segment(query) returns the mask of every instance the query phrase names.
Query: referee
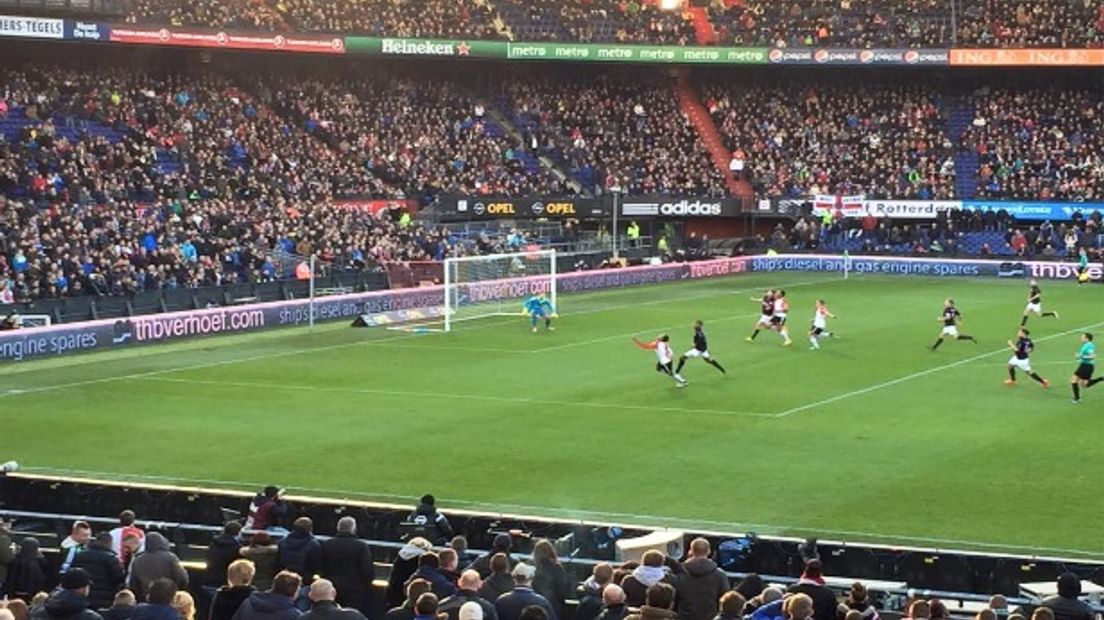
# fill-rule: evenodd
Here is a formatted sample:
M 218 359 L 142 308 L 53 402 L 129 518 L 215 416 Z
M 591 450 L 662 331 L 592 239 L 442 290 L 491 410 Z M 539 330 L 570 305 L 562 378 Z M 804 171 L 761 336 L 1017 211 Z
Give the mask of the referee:
M 1073 394 L 1072 403 L 1076 404 L 1080 403 L 1080 392 L 1082 387 L 1088 388 L 1100 382 L 1103 378 L 1093 378 L 1096 350 L 1092 333 L 1084 333 L 1081 337 L 1082 344 L 1076 356 L 1080 363 L 1071 378 L 1071 386 Z

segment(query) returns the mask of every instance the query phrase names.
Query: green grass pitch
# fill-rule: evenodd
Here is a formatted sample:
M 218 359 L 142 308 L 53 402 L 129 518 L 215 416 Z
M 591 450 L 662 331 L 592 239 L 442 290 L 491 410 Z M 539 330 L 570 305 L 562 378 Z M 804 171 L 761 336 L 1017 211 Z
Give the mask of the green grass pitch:
M 400 501 L 431 491 L 447 506 L 729 532 L 752 531 L 923 545 L 1104 556 L 1098 524 L 1104 505 L 1099 479 L 1104 467 L 1104 388 L 1087 390 L 1082 405 L 1071 405 L 1069 383 L 1080 331 L 1104 329 L 1100 287 L 1044 281 L 1044 308 L 1060 311 L 1061 319 L 1032 317 L 1035 368 L 1054 383 L 1048 391 L 1023 376 L 1018 387 L 1005 386 L 1008 339 L 1015 335 L 1028 290 L 1024 280 L 859 276 L 846 280 L 810 273 L 748 275 L 561 297 L 557 331 L 531 334 L 525 317 L 495 317 L 461 324 L 452 334 L 417 334 L 334 325 L 192 341 L 0 367 L 0 418 L 5 458 L 18 458 L 29 470 L 250 487 L 276 482 L 303 493 Z M 685 367 L 686 390 L 654 371 L 654 354 L 634 348 L 629 339 L 669 332 L 676 352 L 688 349 L 693 319 L 703 319 L 713 354 L 729 369 L 726 377 L 696 359 Z M 785 349 L 773 332 L 745 343 L 759 308 L 750 298 L 769 285 L 789 289 L 794 346 Z M 963 329 L 981 342 L 948 342 L 935 353 L 927 349 L 941 328 L 936 319 L 945 297 L 954 297 L 964 315 Z M 840 337 L 811 352 L 805 337 L 816 298 L 825 298 L 838 318 L 830 324 Z

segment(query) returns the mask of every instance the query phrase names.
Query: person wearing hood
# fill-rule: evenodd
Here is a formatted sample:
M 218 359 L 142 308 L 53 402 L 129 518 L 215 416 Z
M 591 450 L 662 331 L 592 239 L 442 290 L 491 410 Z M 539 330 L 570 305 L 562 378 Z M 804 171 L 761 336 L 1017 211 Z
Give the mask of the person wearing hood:
M 720 597 L 718 608 L 718 613 L 713 620 L 744 620 L 743 610 L 746 605 L 746 599 L 739 592 L 733 591 L 728 591 Z
M 146 537 L 145 551 L 136 556 L 130 566 L 129 588 L 133 591 L 139 600 L 145 599 L 150 586 L 155 580 L 164 578 L 172 580 L 180 590 L 188 586 L 188 575 L 177 556 L 170 549 L 170 544 L 164 536 L 157 532 L 151 532 Z
M 473 603 L 481 607 L 481 620 L 497 620 L 497 615 L 493 603 L 479 596 L 479 591 L 482 585 L 478 572 L 469 569 L 463 572 L 458 581 L 458 590 L 455 594 L 440 601 L 439 612 L 447 614 L 449 620 L 460 620 L 460 608 L 469 603 Z
M 711 620 L 718 612 L 718 603 L 722 595 L 729 590 L 729 580 L 725 574 L 710 557 L 711 551 L 711 544 L 705 538 L 695 538 L 689 545 L 689 558 L 682 563 L 684 571 L 675 579 L 676 595 L 676 609 L 680 620 Z
M 314 581 L 311 585 L 308 596 L 311 603 L 311 609 L 300 617 L 301 620 L 366 620 L 365 616 L 357 609 L 344 608 L 337 603 L 338 593 L 332 582 L 327 579 L 321 578 Z
M 212 600 L 209 615 L 209 620 L 230 620 L 245 600 L 254 593 L 255 589 L 252 585 L 255 573 L 255 566 L 250 560 L 240 559 L 231 563 L 227 570 L 227 583 L 221 586 L 216 592 Z
M 445 575 L 441 570 L 439 557 L 436 553 L 428 552 L 421 555 L 418 560 L 418 568 L 410 579 L 420 578 L 426 580 L 431 584 L 433 593 L 440 599 L 453 595 L 456 591 L 456 587 Z
M 1057 580 L 1057 595 L 1046 598 L 1041 603 L 1041 607 L 1050 609 L 1054 614 L 1055 620 L 1093 620 L 1096 616 L 1091 607 L 1079 599 L 1082 591 L 1080 578 L 1074 573 L 1068 572 L 1059 576 Z
M 490 559 L 491 575 L 484 580 L 479 592 L 481 597 L 493 603 L 501 596 L 513 590 L 514 582 L 510 574 L 512 569 L 511 560 L 505 553 L 497 553 Z
M 619 585 L 612 583 L 603 588 L 602 597 L 603 607 L 598 617 L 598 620 L 623 620 L 628 614 L 628 608 L 625 602 L 626 599 L 624 591 Z
M 278 564 L 280 568 L 298 574 L 304 583 L 309 582 L 318 571 L 321 565 L 321 546 L 319 542 L 313 535 L 313 521 L 308 517 L 300 517 L 294 521 L 291 533 L 278 543 Z
M 113 603 L 115 594 L 124 586 L 125 578 L 118 556 L 111 549 L 112 538 L 110 532 L 101 532 L 95 539 L 88 544 L 84 551 L 79 552 L 73 561 L 73 567 L 82 568 L 88 572 L 91 578 L 91 590 L 89 596 L 89 604 L 95 609 L 106 608 Z
M 139 604 L 132 615 L 130 620 L 180 620 L 179 612 L 173 607 L 173 603 L 179 590 L 177 583 L 169 578 L 159 578 L 154 580 L 149 584 L 146 602 Z
M 356 609 L 364 613 L 372 608 L 371 594 L 375 573 L 374 559 L 369 544 L 357 537 L 357 522 L 352 516 L 343 516 L 336 523 L 336 536 L 321 543 L 321 575 L 332 582 L 337 592 L 336 602 L 341 606 Z
M 522 612 L 525 608 L 534 605 L 544 609 L 550 620 L 559 620 L 552 605 L 545 597 L 535 592 L 531 585 L 536 569 L 531 565 L 521 562 L 516 565 L 511 573 L 515 584 L 514 590 L 499 597 L 494 604 L 499 620 L 519 620 Z
M 593 567 L 592 574 L 577 588 L 577 606 L 575 614 L 575 620 L 595 620 L 603 610 L 603 590 L 612 582 L 613 570 L 611 564 L 604 562 L 600 562 Z
M 653 549 L 645 552 L 642 557 L 641 564 L 634 569 L 632 573 L 624 578 L 620 584 L 625 591 L 627 604 L 631 607 L 639 607 L 645 604 L 646 594 L 648 588 L 658 583 L 664 583 L 673 586 L 673 580 L 669 572 L 665 567 L 665 557 L 663 553 Z
M 21 541 L 20 548 L 8 569 L 8 576 L 6 585 L 8 595 L 14 598 L 18 598 L 29 604 L 36 594 L 45 590 L 49 571 L 48 561 L 40 550 L 40 543 L 36 538 L 28 537 Z
M 295 605 L 302 582 L 298 574 L 290 571 L 282 571 L 275 576 L 271 590 L 267 592 L 256 592 L 246 599 L 232 617 L 232 620 L 295 620 L 302 614 Z
M 516 562 L 509 556 L 512 548 L 512 537 L 506 533 L 499 533 L 494 537 L 491 550 L 477 557 L 467 568 L 477 571 L 483 580 L 487 579 L 492 575 L 491 562 L 491 558 L 495 555 L 500 553 L 506 556 L 509 564 L 505 572 L 508 573 L 513 567 Z
M 36 616 L 34 620 L 102 620 L 101 615 L 89 608 L 88 594 L 91 588 L 91 577 L 86 570 L 78 568 L 71 568 L 62 574 L 59 588 L 52 593 Z
M 405 593 L 407 583 L 418 568 L 419 557 L 423 554 L 432 550 L 432 544 L 423 537 L 413 537 L 399 549 L 398 554 L 393 563 L 389 578 L 386 603 L 390 608 L 402 606 L 406 598 Z
M 415 616 L 415 605 L 420 596 L 431 591 L 431 584 L 425 580 L 419 579 L 414 579 L 406 586 L 406 599 L 403 605 L 389 609 L 384 615 L 382 620 L 413 620 Z
M 672 620 L 678 617 L 673 610 L 676 593 L 674 587 L 667 583 L 655 582 L 646 589 L 645 600 L 638 613 L 628 615 L 624 620 Z
M 241 557 L 241 546 L 240 534 L 242 527 L 238 521 L 231 521 L 225 524 L 221 533 L 213 537 L 208 545 L 205 556 L 206 562 L 206 585 L 215 588 L 221 587 L 227 583 L 227 570 L 229 565 Z
M 99 611 L 104 620 L 131 620 L 136 608 L 137 603 L 133 592 L 127 589 L 124 589 L 117 592 L 110 607 Z
M 278 547 L 267 532 L 256 532 L 251 537 L 248 545 L 243 546 L 240 550 L 242 557 L 253 562 L 255 569 L 253 584 L 257 590 L 264 591 L 270 589 L 277 570 Z
M 792 594 L 806 594 L 813 600 L 813 620 L 835 620 L 838 608 L 839 602 L 833 591 L 824 584 L 822 562 L 818 559 L 810 559 L 806 563 L 803 573 L 797 584 L 791 586 L 786 590 Z
M 414 512 L 408 515 L 407 522 L 425 528 L 425 535 L 436 544 L 443 545 L 454 536 L 454 531 L 446 516 L 436 510 L 435 503 L 435 496 L 428 494 L 422 497 Z

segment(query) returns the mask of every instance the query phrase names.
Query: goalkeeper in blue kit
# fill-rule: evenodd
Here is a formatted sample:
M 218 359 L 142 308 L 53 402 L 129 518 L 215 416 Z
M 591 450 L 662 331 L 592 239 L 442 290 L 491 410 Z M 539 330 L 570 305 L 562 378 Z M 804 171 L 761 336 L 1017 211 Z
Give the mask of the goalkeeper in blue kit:
M 538 332 L 538 320 L 544 319 L 545 327 L 549 330 L 555 329 L 552 323 L 552 319 L 557 317 L 556 311 L 553 305 L 543 293 L 539 295 L 530 297 L 523 302 L 523 314 L 529 315 L 533 332 Z

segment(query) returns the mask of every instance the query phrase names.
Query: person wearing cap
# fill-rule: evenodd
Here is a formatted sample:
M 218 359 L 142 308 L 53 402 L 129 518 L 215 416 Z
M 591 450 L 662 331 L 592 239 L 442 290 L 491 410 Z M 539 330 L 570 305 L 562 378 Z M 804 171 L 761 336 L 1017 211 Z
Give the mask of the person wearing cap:
M 371 609 L 371 595 L 375 572 L 374 560 L 370 545 L 357 537 L 357 521 L 352 516 L 343 516 L 336 523 L 336 536 L 321 543 L 321 564 L 320 575 L 332 581 L 337 591 L 337 603 L 344 607 L 356 609 L 364 613 Z
M 534 591 L 531 584 L 536 572 L 535 566 L 522 562 L 517 564 L 511 572 L 514 582 L 514 588 L 511 592 L 504 594 L 497 599 L 494 604 L 499 620 L 519 620 L 522 612 L 528 606 L 535 605 L 544 609 L 547 613 L 550 620 L 559 620 L 550 602 L 544 597 Z
M 483 599 L 494 602 L 502 595 L 513 590 L 514 582 L 510 574 L 512 569 L 511 560 L 506 553 L 497 553 L 490 560 L 491 573 L 489 577 L 485 578 L 479 590 L 479 594 Z
M 355 609 L 342 607 L 337 603 L 338 593 L 332 582 L 327 579 L 322 578 L 314 581 L 310 587 L 308 597 L 311 602 L 311 609 L 300 616 L 300 620 L 365 620 L 365 616 L 359 611 Z
M 512 548 L 512 537 L 507 533 L 499 533 L 494 537 L 491 550 L 478 557 L 466 568 L 476 570 L 479 574 L 481 579 L 485 580 L 492 575 L 491 558 L 495 555 L 500 553 L 505 555 L 507 559 L 508 565 L 505 571 L 507 574 L 511 570 L 516 562 L 509 556 Z
M 688 558 L 682 563 L 684 571 L 675 577 L 676 599 L 676 610 L 681 620 L 709 620 L 717 614 L 719 601 L 722 595 L 729 590 L 729 581 L 726 575 L 710 557 L 711 551 L 711 544 L 705 538 L 696 538 L 690 542 Z
M 806 563 L 802 576 L 797 583 L 789 587 L 787 591 L 792 594 L 806 594 L 813 600 L 813 620 L 836 620 L 839 602 L 833 591 L 825 585 L 823 577 L 823 565 L 820 559 L 810 559 Z
M 624 591 L 619 585 L 612 583 L 603 588 L 602 597 L 603 606 L 602 610 L 598 616 L 598 620 L 623 620 L 628 613 L 628 608 Z
M 81 568 L 71 568 L 61 575 L 59 588 L 50 595 L 43 608 L 42 620 L 102 620 L 101 615 L 89 608 L 88 596 L 91 588 L 91 578 L 88 572 Z
M 408 522 L 425 528 L 427 537 L 436 544 L 443 545 L 455 535 L 454 531 L 446 516 L 436 510 L 435 503 L 435 496 L 426 493 L 421 499 L 415 510 L 407 518 Z
M 476 571 L 468 569 L 463 572 L 458 581 L 458 592 L 439 602 L 439 612 L 448 614 L 449 620 L 460 620 L 460 612 L 462 607 L 470 604 L 474 604 L 481 608 L 479 620 L 497 620 L 497 614 L 493 604 L 479 595 L 479 591 L 482 585 L 482 581 Z
M 110 532 L 102 532 L 86 546 L 85 550 L 78 553 L 73 561 L 73 566 L 85 569 L 90 575 L 92 582 L 89 597 L 89 604 L 95 609 L 106 608 L 113 603 L 115 593 L 123 587 L 125 580 L 125 576 L 118 557 L 111 549 L 112 538 Z
M 406 598 L 406 586 L 411 577 L 418 569 L 420 556 L 432 550 L 432 544 L 423 537 L 414 537 L 407 541 L 399 550 L 397 556 L 393 562 L 389 577 L 386 604 L 391 608 L 402 606 Z

